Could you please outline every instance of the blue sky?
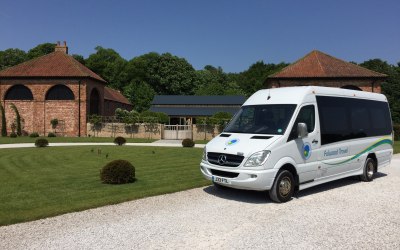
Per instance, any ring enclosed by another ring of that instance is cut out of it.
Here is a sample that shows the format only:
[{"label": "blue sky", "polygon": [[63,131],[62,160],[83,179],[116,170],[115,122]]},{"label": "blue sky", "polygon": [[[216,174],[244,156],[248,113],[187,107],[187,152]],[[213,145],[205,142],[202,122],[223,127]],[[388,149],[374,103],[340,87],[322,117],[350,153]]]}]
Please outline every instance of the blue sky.
[{"label": "blue sky", "polygon": [[129,59],[153,51],[161,53],[169,52],[175,55],[186,58],[197,70],[208,64],[221,67],[227,72],[239,72],[247,69],[253,63],[262,59],[265,63],[293,62],[312,50],[317,49],[347,61],[361,62],[374,58],[380,58],[392,64],[400,63],[400,0],[394,0],[274,0],[229,0],[144,0],[140,1],[106,0],[0,0],[0,50],[15,48],[27,50],[43,42],[67,41],[71,53],[87,56],[94,52],[97,45],[115,49],[122,57]]}]

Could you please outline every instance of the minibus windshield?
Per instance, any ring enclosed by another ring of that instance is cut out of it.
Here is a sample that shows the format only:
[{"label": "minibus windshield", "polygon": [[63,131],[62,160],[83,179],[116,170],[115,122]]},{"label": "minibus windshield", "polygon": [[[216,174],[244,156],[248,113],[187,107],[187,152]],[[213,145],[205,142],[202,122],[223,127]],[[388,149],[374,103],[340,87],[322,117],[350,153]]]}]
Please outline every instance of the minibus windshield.
[{"label": "minibus windshield", "polygon": [[269,105],[257,105],[243,106],[238,112],[232,119],[223,132],[239,133],[262,134],[273,134],[280,135],[284,134],[290,120],[297,105],[293,104],[273,104]]}]

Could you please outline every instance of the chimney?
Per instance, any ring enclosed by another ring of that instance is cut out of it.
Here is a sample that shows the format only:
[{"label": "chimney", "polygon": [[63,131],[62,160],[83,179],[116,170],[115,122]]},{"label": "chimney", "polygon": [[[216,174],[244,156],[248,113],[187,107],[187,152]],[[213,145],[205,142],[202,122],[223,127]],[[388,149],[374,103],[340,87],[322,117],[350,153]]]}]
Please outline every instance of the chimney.
[{"label": "chimney", "polygon": [[61,45],[60,41],[57,41],[55,49],[55,51],[60,51],[66,54],[68,54],[68,48],[65,40],[63,43],[63,45]]}]

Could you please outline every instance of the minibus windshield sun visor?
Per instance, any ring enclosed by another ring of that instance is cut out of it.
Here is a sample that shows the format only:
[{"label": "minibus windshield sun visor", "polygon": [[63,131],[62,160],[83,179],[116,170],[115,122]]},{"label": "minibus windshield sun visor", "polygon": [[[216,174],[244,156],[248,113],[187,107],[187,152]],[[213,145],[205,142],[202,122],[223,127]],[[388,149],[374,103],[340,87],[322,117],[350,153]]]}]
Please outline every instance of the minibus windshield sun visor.
[{"label": "minibus windshield sun visor", "polygon": [[296,106],[295,104],[273,104],[269,105],[257,105],[243,106],[227,126],[223,132],[230,133],[238,133],[259,134],[263,134],[280,135],[284,134],[287,128],[288,124],[292,117]]}]

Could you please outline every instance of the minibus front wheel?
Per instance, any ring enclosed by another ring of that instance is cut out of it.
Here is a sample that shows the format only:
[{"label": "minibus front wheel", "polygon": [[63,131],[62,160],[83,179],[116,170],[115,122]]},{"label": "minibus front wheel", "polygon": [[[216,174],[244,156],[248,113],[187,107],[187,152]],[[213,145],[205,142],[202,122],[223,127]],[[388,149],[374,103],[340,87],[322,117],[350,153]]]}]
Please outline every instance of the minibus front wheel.
[{"label": "minibus front wheel", "polygon": [[280,173],[279,171],[272,187],[269,191],[269,195],[271,199],[275,202],[280,203],[290,201],[294,193],[295,187],[295,181],[293,175],[290,171],[286,170],[281,170]]}]

